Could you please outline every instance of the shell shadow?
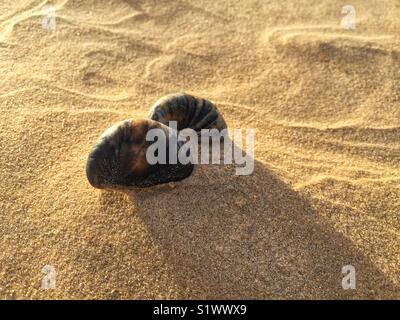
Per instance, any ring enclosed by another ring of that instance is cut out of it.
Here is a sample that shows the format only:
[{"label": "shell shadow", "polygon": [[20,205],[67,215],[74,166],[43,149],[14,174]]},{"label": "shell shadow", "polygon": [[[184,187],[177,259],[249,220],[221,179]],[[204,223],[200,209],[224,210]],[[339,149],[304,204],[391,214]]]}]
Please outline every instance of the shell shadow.
[{"label": "shell shadow", "polygon": [[[307,199],[292,189],[261,163],[255,161],[254,173],[249,176],[236,176],[234,165],[197,165],[191,177],[178,183],[128,192],[134,208],[133,212],[142,220],[162,249],[166,262],[172,265],[175,273],[174,277],[181,289],[181,299],[263,299],[314,298],[319,299],[342,298],[392,298],[399,295],[399,289],[385,277],[383,273],[346,238],[334,229],[324,217],[313,209]],[[343,290],[341,284],[343,276],[342,267],[351,264],[356,268],[357,290]]]}]

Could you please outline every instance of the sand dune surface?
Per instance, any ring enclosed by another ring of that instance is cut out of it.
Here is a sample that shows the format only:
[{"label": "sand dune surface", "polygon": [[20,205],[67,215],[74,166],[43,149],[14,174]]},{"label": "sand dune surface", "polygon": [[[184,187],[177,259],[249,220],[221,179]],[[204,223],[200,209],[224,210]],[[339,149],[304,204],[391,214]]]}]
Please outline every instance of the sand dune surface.
[{"label": "sand dune surface", "polygon": [[[400,41],[400,4],[393,0],[352,1],[356,14],[356,30],[346,30],[341,27],[343,1],[289,0],[276,1],[146,0],[112,0],[8,1],[0,3],[0,166],[2,185],[0,196],[0,297],[7,299],[130,299],[253,298],[257,299],[400,298]],[[98,190],[90,187],[85,174],[86,159],[92,144],[106,128],[123,119],[145,117],[151,105],[162,95],[183,91],[210,99],[219,107],[230,128],[255,129],[255,169],[251,176],[236,176],[234,165],[197,165],[192,176],[184,181],[147,189],[122,192]],[[345,264],[355,266],[357,278],[356,290],[342,290],[342,268]],[[43,290],[41,286],[44,265],[53,265],[57,273],[55,289]],[[55,12],[55,29],[43,22],[48,14],[42,8],[51,4]]]}]

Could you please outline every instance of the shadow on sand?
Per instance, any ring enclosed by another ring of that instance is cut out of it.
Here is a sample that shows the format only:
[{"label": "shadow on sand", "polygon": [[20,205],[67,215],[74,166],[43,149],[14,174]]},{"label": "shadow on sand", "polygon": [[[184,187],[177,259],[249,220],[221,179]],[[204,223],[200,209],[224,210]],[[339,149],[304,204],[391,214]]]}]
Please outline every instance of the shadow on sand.
[{"label": "shadow on sand", "polygon": [[[142,219],[154,238],[160,245],[166,260],[175,270],[175,278],[182,290],[182,298],[195,298],[222,299],[245,298],[257,299],[268,298],[389,298],[398,295],[399,290],[346,238],[335,230],[322,215],[314,211],[307,200],[284,183],[262,164],[256,161],[254,173],[250,176],[236,176],[233,165],[198,165],[191,177],[179,183],[128,192],[132,205],[132,212]],[[341,281],[344,276],[341,272],[343,265],[353,264],[357,272],[357,290],[342,290]],[[107,205],[102,208],[107,213]]]}]

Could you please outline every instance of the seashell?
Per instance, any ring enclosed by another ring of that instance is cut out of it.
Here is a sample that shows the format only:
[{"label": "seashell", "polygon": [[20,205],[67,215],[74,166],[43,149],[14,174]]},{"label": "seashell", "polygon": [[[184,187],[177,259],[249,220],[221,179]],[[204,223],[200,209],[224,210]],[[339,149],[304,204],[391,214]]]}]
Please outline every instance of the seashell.
[{"label": "seashell", "polygon": [[[189,176],[192,172],[194,167],[192,163],[183,164],[177,161],[177,163],[170,161],[170,148],[178,154],[183,142],[179,142],[174,150],[169,144],[169,138],[173,136],[177,137],[178,132],[168,126],[169,121],[177,121],[177,127],[178,131],[186,128],[190,128],[198,132],[202,129],[216,129],[221,130],[226,128],[226,124],[222,116],[214,105],[207,100],[182,93],[165,96],[157,101],[151,109],[149,115],[149,119],[128,119],[114,125],[103,133],[93,147],[87,160],[86,173],[89,182],[94,188],[147,187],[170,182],[179,181]],[[146,156],[148,149],[154,142],[145,140],[147,133],[153,129],[160,129],[166,136],[165,147],[167,158],[165,163],[150,164]]]},{"label": "seashell", "polygon": [[177,93],[173,94],[167,95],[157,101],[151,108],[148,117],[151,119],[162,123],[168,125],[169,121],[176,121],[177,123],[178,130],[189,128],[198,132],[202,129],[214,129],[222,130],[227,128],[225,121],[214,104],[208,100],[183,93]]}]

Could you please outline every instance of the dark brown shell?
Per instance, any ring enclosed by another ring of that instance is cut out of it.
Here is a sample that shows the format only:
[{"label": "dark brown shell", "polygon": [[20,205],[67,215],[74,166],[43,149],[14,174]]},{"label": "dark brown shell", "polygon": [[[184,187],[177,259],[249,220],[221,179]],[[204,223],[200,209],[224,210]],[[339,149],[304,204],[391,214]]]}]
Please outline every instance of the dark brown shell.
[{"label": "dark brown shell", "polygon": [[148,117],[151,119],[162,123],[168,125],[169,121],[177,121],[178,130],[189,128],[199,132],[202,129],[217,129],[221,131],[227,127],[224,119],[214,104],[208,100],[190,95],[185,93],[176,93],[174,94],[166,95],[157,101],[151,108]]},{"label": "dark brown shell", "polygon": [[116,186],[135,187],[147,187],[168,182],[181,180],[190,175],[193,169],[193,164],[157,164],[153,165],[149,164],[146,158],[146,154],[147,148],[153,143],[146,140],[146,135],[149,130],[157,128],[163,130],[167,138],[172,133],[170,128],[158,122],[148,119],[139,119],[137,120],[126,120],[119,123],[106,130],[100,137],[92,149],[87,160],[86,171],[88,180],[93,187],[100,188],[112,188]]},{"label": "dark brown shell", "polygon": [[[146,135],[150,129],[162,129],[167,137],[178,132],[168,127],[170,121],[177,121],[177,131],[190,128],[198,132],[202,129],[216,129],[220,131],[226,128],[226,123],[214,104],[207,100],[183,93],[177,93],[165,96],[156,102],[150,110],[149,119],[127,120],[118,123],[105,131],[94,145],[88,157],[86,168],[87,178],[92,186],[98,188],[112,188],[121,186],[146,187],[168,182],[181,180],[190,175],[193,169],[193,164],[170,163],[150,165],[146,158],[147,149],[154,142],[146,141]],[[167,151],[170,146],[166,145]]]}]

